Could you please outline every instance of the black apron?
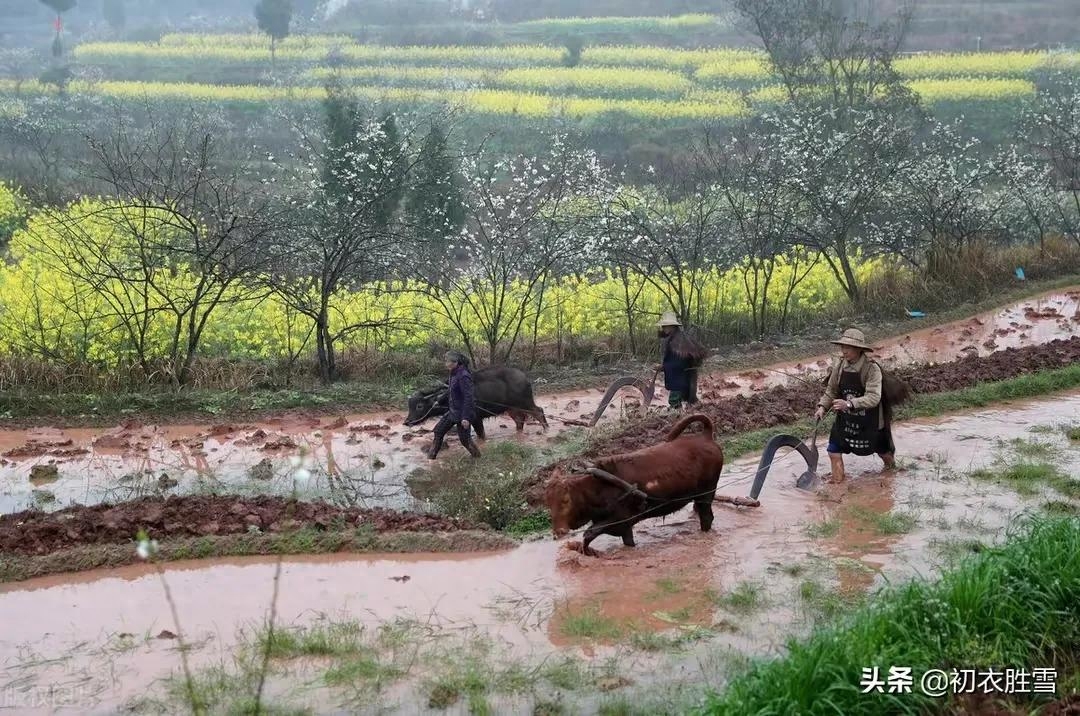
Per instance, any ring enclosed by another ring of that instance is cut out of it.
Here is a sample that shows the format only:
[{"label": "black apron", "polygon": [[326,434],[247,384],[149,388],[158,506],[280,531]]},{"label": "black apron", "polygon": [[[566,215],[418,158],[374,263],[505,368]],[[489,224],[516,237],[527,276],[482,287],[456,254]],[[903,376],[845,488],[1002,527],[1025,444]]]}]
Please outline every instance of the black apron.
[{"label": "black apron", "polygon": [[[869,410],[851,410],[837,413],[830,436],[830,442],[839,447],[841,452],[864,456],[875,454],[890,454],[894,452],[890,426],[886,423],[883,429],[878,428],[882,406],[880,401],[878,405]],[[864,396],[865,389],[859,373],[841,369],[838,390],[839,399],[852,400]]]}]

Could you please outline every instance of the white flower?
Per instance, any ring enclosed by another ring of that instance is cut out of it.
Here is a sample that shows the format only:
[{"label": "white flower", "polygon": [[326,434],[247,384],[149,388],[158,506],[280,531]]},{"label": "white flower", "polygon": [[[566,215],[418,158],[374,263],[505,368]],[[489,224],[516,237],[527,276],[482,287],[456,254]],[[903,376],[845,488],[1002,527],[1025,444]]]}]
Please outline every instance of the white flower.
[{"label": "white flower", "polygon": [[143,560],[147,560],[153,555],[157,553],[159,546],[157,540],[142,539],[138,543],[136,550],[137,555]]},{"label": "white flower", "polygon": [[294,479],[297,484],[306,483],[311,477],[311,473],[308,469],[304,468],[298,468],[294,473]]},{"label": "white flower", "polygon": [[303,458],[299,455],[294,455],[290,457],[290,463],[293,468],[297,468],[301,466],[303,462]]}]

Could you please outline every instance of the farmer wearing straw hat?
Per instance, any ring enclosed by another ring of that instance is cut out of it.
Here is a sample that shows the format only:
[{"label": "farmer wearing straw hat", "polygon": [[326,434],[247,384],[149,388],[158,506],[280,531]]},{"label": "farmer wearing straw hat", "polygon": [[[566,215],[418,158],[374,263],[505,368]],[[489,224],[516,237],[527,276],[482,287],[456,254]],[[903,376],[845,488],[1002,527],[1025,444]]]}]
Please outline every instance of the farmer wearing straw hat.
[{"label": "farmer wearing straw hat", "polygon": [[830,482],[842,482],[845,478],[843,453],[851,453],[863,456],[875,453],[881,457],[887,469],[895,467],[895,448],[892,437],[890,411],[885,409],[882,399],[883,374],[880,366],[866,355],[874,350],[866,341],[863,332],[857,329],[848,329],[832,344],[840,346],[842,359],[833,369],[814,416],[820,421],[829,409],[837,412],[827,448],[831,463],[832,473]]},{"label": "farmer wearing straw hat", "polygon": [[684,401],[691,406],[697,403],[696,392],[698,369],[706,354],[706,350],[682,330],[682,325],[672,310],[664,313],[657,324],[659,336],[662,340],[662,363],[654,369],[664,371],[665,387],[669,392],[669,406],[674,409],[680,409]]}]

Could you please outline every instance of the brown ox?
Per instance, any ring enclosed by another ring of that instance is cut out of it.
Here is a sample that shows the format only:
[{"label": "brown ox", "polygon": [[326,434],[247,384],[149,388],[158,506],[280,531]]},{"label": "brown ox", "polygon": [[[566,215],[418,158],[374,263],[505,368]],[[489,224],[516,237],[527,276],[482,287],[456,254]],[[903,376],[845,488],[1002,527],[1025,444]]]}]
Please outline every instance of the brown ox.
[{"label": "brown ox", "polygon": [[[582,547],[585,554],[595,555],[589,544],[602,533],[621,537],[625,545],[634,546],[633,525],[644,519],[670,514],[693,502],[703,531],[708,531],[713,521],[712,503],[724,460],[723,450],[714,440],[713,422],[705,415],[695,414],[683,418],[670,430],[663,443],[629,453],[598,458],[592,465],[594,472],[553,477],[544,494],[544,501],[551,514],[554,535],[557,539],[588,523],[593,523],[584,534]],[[680,436],[691,423],[701,423],[705,430],[699,434]]]}]

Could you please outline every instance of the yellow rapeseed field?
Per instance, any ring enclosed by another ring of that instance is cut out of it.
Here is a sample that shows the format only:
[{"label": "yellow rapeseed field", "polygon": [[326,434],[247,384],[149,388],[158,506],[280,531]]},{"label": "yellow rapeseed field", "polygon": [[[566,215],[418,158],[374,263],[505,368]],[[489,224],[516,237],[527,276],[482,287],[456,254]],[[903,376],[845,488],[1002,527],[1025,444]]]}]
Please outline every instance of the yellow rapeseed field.
[{"label": "yellow rapeseed field", "polygon": [[[66,255],[64,239],[47,216],[31,215],[28,229],[16,231],[10,243],[11,261],[0,266],[0,354],[31,353],[39,349],[59,360],[87,361],[113,366],[119,358],[133,354],[129,336],[108,296],[136,296],[116,285],[101,286],[76,279],[58,257]],[[396,329],[356,333],[352,344],[385,349],[420,348],[432,340],[456,335],[454,326],[441,315],[434,302],[423,295],[418,284],[395,283],[389,292],[384,284],[358,290],[343,290],[333,297],[332,330],[348,323],[394,318],[407,322]],[[541,341],[561,337],[602,338],[625,332],[622,282],[610,272],[599,271],[587,278],[563,278],[549,288],[537,324]],[[240,302],[214,314],[205,329],[203,355],[275,359],[297,350],[297,318],[279,299],[269,297]],[[153,277],[157,291],[148,291],[132,309],[149,317],[146,335],[149,355],[165,355],[175,327],[164,308],[173,300],[184,301],[199,279],[192,266],[162,264]],[[747,316],[748,299],[740,266],[727,270],[715,269],[704,274],[698,308],[701,320],[714,322]],[[94,238],[93,245],[108,246],[113,263],[125,263],[124,228],[111,225],[96,200],[85,200],[66,210],[80,221],[80,231]],[[820,262],[792,296],[792,313],[810,313],[847,299],[825,264]],[[643,316],[657,315],[668,308],[663,293],[646,283],[635,310]],[[793,267],[781,262],[774,275],[770,297],[777,306]],[[477,315],[465,314],[465,328],[479,343],[482,325]],[[858,261],[858,276],[863,281],[880,268],[879,261]],[[526,287],[518,283],[511,292],[511,301],[524,297]],[[225,297],[231,300],[240,297],[239,287]],[[631,276],[631,283],[645,283],[641,276]]]}]

